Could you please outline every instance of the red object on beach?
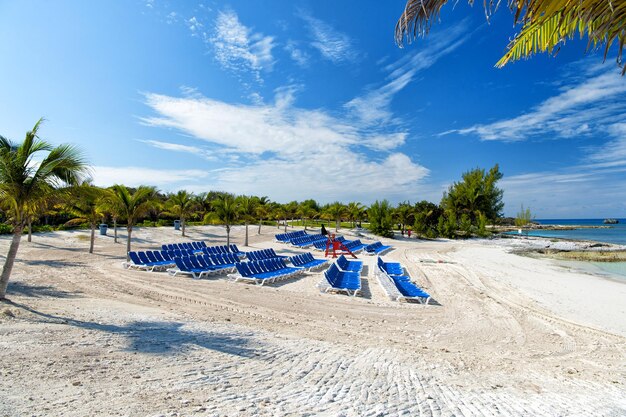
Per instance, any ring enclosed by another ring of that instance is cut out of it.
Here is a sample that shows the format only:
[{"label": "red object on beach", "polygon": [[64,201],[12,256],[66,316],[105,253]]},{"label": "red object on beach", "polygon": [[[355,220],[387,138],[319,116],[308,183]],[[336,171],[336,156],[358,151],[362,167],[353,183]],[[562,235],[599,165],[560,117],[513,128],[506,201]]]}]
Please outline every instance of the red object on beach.
[{"label": "red object on beach", "polygon": [[343,243],[335,239],[335,234],[328,234],[328,240],[326,246],[325,257],[328,257],[330,249],[332,248],[332,258],[337,258],[337,255],[351,255],[353,258],[358,259],[356,255],[351,252]]}]

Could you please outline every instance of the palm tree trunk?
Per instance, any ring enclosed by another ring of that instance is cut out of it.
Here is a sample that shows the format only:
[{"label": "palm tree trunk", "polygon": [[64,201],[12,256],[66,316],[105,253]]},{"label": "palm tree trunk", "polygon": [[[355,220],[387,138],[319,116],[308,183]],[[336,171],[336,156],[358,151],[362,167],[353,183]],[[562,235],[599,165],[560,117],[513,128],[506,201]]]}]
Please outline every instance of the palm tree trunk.
[{"label": "palm tree trunk", "polygon": [[340,220],[338,219],[336,219],[336,232],[338,231],[340,223]]},{"label": "palm tree trunk", "polygon": [[258,233],[256,233],[260,235],[261,233],[262,221],[264,220],[261,218],[260,217],[259,222]]},{"label": "palm tree trunk", "polygon": [[117,221],[116,217],[113,218],[114,228],[114,243],[118,243],[117,226]]},{"label": "palm tree trunk", "polygon": [[28,221],[28,237],[27,241],[30,242],[32,242],[32,221],[30,218]]},{"label": "palm tree trunk", "polygon": [[127,245],[126,249],[127,253],[127,261],[131,260],[130,259],[128,254],[131,250],[131,239],[132,229],[132,225],[128,225],[127,228]]},{"label": "palm tree trunk", "polygon": [[284,220],[285,224],[284,225],[284,232],[287,233],[287,219],[285,216]]},{"label": "palm tree trunk", "polygon": [[186,237],[185,232],[185,220],[183,216],[182,215],[180,221],[181,219],[182,233],[182,237]]},{"label": "palm tree trunk", "polygon": [[226,226],[227,238],[227,247],[230,247],[230,225],[227,224]]},{"label": "palm tree trunk", "polygon": [[245,239],[244,246],[248,246],[249,241],[248,240],[248,223],[246,220],[245,225]]},{"label": "palm tree trunk", "polygon": [[90,246],[89,253],[91,254],[93,253],[95,237],[95,229],[96,225],[95,223],[91,223],[91,229],[90,242]]},{"label": "palm tree trunk", "polygon": [[23,230],[23,226],[15,226],[14,232],[7,256],[0,277],[0,300],[4,299],[5,297],[8,284],[12,270],[16,257],[20,243],[21,237]]}]

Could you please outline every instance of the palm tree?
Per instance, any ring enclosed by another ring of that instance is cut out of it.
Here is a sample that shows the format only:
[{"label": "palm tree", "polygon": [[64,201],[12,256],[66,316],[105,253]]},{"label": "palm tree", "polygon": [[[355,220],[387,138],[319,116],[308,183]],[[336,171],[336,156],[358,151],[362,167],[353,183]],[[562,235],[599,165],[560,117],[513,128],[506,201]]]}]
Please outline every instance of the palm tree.
[{"label": "palm tree", "polygon": [[104,213],[102,210],[101,201],[103,194],[101,189],[92,185],[88,182],[83,182],[82,184],[69,190],[67,194],[68,198],[67,209],[74,215],[78,217],[67,223],[81,223],[88,222],[90,226],[90,244],[89,253],[93,253],[94,246],[96,225],[101,221]]},{"label": "palm tree", "polygon": [[121,214],[124,210],[120,200],[117,198],[113,188],[111,188],[102,190],[102,198],[100,201],[100,211],[108,215],[110,215],[113,222],[114,236],[114,243],[118,243],[117,222]]},{"label": "palm tree", "polygon": [[181,223],[182,235],[185,238],[185,219],[195,210],[196,204],[196,200],[193,194],[189,193],[185,190],[180,190],[175,194],[171,195],[167,202],[168,212],[169,212],[179,217]]},{"label": "palm tree", "polygon": [[[19,247],[22,233],[27,220],[26,210],[29,204],[51,194],[54,189],[63,184],[73,184],[78,183],[82,176],[87,174],[88,168],[79,150],[71,145],[63,144],[55,147],[38,137],[38,131],[43,119],[39,119],[31,131],[27,132],[24,141],[20,144],[15,144],[0,135],[0,199],[4,200],[10,207],[9,212],[12,219],[13,235],[7,256],[0,277],[0,299],[4,299],[9,280]],[[47,155],[37,164],[33,162],[33,158],[46,151]]]},{"label": "palm tree", "polygon": [[259,219],[258,233],[256,234],[261,234],[261,229],[263,220],[268,217],[270,213],[269,206],[270,200],[266,195],[261,197],[257,198],[256,214]]},{"label": "palm tree", "polygon": [[130,191],[125,185],[114,185],[112,188],[114,202],[112,206],[117,212],[118,216],[127,220],[127,243],[126,248],[127,256],[127,260],[129,259],[128,254],[131,250],[131,241],[133,228],[139,218],[147,213],[151,206],[156,194],[156,188],[147,186],[140,186],[132,195]]},{"label": "palm tree", "polygon": [[[587,34],[590,46],[605,45],[605,58],[612,44],[617,40],[617,63],[621,65],[622,50],[626,41],[626,32],[623,27],[626,16],[626,2],[622,1],[591,0],[587,1],[554,0],[510,0],[509,5],[515,12],[514,23],[522,25],[521,30],[508,45],[508,50],[495,66],[501,67],[512,61],[527,57],[539,52],[558,51],[559,47],[569,38],[573,38],[578,30],[581,36]],[[432,21],[438,19],[442,7],[449,0],[408,0],[403,13],[397,23],[395,30],[396,41],[401,47],[405,38],[409,43],[413,38],[427,34]],[[500,2],[484,2],[487,16],[494,12]],[[621,74],[626,73],[626,65]],[[470,5],[474,2],[469,0]]]},{"label": "palm tree", "polygon": [[231,226],[237,217],[238,211],[238,205],[236,200],[233,195],[229,194],[223,194],[213,201],[213,207],[220,221],[224,222],[226,228],[227,236],[227,245],[230,246],[230,236]]},{"label": "palm tree", "polygon": [[328,216],[336,222],[336,226],[335,231],[337,232],[340,227],[340,223],[342,218],[345,214],[346,210],[345,206],[341,203],[337,201],[327,206],[325,210]]},{"label": "palm tree", "polygon": [[361,203],[357,202],[350,202],[346,207],[346,211],[354,229],[355,225],[355,222],[360,220],[364,210],[364,207]]},{"label": "palm tree", "polygon": [[245,235],[244,246],[248,246],[249,239],[248,238],[248,228],[249,222],[254,220],[254,216],[256,213],[256,207],[258,203],[258,198],[251,196],[242,195],[237,198],[237,202],[239,207],[239,212],[241,217],[244,221],[245,227]]}]

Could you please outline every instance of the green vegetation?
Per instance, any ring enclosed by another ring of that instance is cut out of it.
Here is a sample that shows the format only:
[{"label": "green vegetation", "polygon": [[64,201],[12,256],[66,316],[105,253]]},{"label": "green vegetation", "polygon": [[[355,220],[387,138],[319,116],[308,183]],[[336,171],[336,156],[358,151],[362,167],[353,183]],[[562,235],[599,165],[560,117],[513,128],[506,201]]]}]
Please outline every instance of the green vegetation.
[{"label": "green vegetation", "polygon": [[[47,196],[51,196],[59,185],[64,184],[70,185],[79,183],[81,179],[86,173],[87,167],[80,152],[75,148],[69,145],[61,145],[54,147],[38,137],[38,131],[44,119],[40,119],[31,130],[27,132],[24,141],[20,144],[15,144],[0,135],[0,199],[3,209],[7,213],[8,221],[12,226],[13,236],[0,277],[0,299],[4,299],[6,291],[20,243],[22,233],[31,216],[38,211],[29,209]],[[38,159],[41,154],[43,159],[37,164],[33,163],[33,159]]]},{"label": "green vegetation", "polygon": [[524,227],[528,225],[532,222],[533,216],[531,212],[530,208],[523,209],[525,208],[522,204],[520,212],[517,213],[515,220],[515,226],[520,227]]},{"label": "green vegetation", "polygon": [[[622,52],[626,39],[626,31],[624,31],[624,21],[626,14],[626,2],[620,1],[591,0],[585,1],[553,0],[512,0],[508,2],[510,10],[515,12],[514,25],[521,25],[521,29],[509,43],[507,53],[497,62],[496,67],[502,67],[510,62],[529,57],[538,52],[557,52],[568,38],[573,38],[577,32],[588,37],[589,47],[605,46],[605,59],[612,44],[617,45],[617,63],[622,67]],[[413,38],[427,34],[432,22],[438,19],[441,9],[449,1],[445,0],[426,1],[422,0],[408,0],[405,9],[396,25],[396,42],[401,46],[406,38],[410,42]],[[500,2],[484,1],[485,14],[488,18],[497,8]],[[626,71],[625,65],[622,74]],[[473,0],[468,1],[473,5]]]},{"label": "green vegetation", "polygon": [[377,201],[371,205],[368,211],[368,216],[370,223],[370,230],[375,234],[386,237],[393,237],[393,217],[392,219],[393,212],[388,200],[384,200],[381,202]]}]

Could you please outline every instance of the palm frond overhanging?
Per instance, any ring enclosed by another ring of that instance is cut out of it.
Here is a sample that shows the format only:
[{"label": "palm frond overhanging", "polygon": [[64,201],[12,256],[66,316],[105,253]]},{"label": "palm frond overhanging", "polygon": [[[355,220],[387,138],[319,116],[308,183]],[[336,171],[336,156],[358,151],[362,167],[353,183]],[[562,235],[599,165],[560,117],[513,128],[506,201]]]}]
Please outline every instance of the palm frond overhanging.
[{"label": "palm frond overhanging", "polygon": [[[501,67],[512,61],[528,57],[538,52],[557,52],[567,39],[573,38],[577,32],[588,37],[590,49],[603,45],[605,59],[611,46],[617,43],[617,64],[622,66],[622,53],[626,37],[626,0],[509,0],[508,4],[510,9],[515,12],[515,23],[522,25],[521,30],[508,45],[508,50],[495,66]],[[439,17],[441,9],[449,0],[408,0],[405,10],[395,26],[395,37],[398,45],[402,46],[405,41],[409,43],[418,36],[425,36],[429,31],[432,21]],[[500,2],[484,1],[486,16],[491,15],[497,8]],[[625,66],[621,74],[626,72]],[[469,0],[470,5],[474,0]]]}]

